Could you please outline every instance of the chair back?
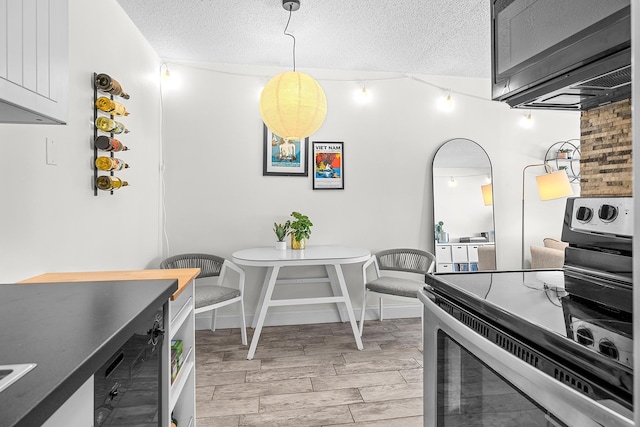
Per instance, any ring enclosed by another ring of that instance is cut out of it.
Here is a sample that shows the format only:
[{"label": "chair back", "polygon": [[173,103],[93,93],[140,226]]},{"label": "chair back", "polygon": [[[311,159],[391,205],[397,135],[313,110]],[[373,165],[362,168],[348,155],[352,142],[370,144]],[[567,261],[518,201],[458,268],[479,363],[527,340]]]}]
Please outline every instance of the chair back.
[{"label": "chair back", "polygon": [[495,245],[482,245],[478,247],[478,271],[496,270],[496,258]]},{"label": "chair back", "polygon": [[180,254],[167,258],[161,262],[160,267],[162,269],[198,268],[202,269],[197,278],[219,276],[225,259],[214,255],[197,253],[192,253],[188,254]]},{"label": "chair back", "polygon": [[435,263],[435,256],[428,252],[416,249],[401,248],[399,249],[390,249],[381,251],[376,254],[377,262],[380,270],[390,270],[423,274],[432,273]]}]

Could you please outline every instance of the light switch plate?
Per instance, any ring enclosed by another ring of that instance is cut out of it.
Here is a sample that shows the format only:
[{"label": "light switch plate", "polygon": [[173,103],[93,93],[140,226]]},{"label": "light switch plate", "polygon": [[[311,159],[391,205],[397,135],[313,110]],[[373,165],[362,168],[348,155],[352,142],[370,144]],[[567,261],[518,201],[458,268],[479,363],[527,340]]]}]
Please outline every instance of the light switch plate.
[{"label": "light switch plate", "polygon": [[53,139],[51,138],[46,138],[46,161],[47,165],[57,165],[56,147]]}]

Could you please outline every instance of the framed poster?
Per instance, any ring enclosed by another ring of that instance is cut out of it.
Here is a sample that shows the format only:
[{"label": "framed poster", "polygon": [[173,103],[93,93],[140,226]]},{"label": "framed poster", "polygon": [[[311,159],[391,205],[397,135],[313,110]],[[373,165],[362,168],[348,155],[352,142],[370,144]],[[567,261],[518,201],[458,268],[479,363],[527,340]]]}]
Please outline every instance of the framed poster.
[{"label": "framed poster", "polygon": [[314,169],[313,178],[313,189],[344,189],[344,167],[343,142],[319,142],[313,141],[313,148]]},{"label": "framed poster", "polygon": [[273,133],[264,124],[263,172],[263,176],[308,176],[308,151],[309,139],[307,138],[302,142],[298,139],[283,138]]}]

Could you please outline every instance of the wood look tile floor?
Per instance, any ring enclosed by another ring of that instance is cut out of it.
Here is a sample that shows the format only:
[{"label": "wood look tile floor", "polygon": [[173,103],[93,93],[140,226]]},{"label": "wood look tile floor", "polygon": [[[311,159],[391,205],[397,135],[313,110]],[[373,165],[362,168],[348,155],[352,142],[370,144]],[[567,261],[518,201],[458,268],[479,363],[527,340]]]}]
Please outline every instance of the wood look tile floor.
[{"label": "wood look tile floor", "polygon": [[[264,327],[253,361],[246,360],[248,346],[242,346],[239,329],[210,331],[196,330],[196,391],[197,425],[201,427],[254,426],[298,426],[416,427],[423,425],[422,410],[422,338],[420,318],[364,322],[363,351],[357,350],[349,323],[338,323]],[[248,328],[249,341],[254,330]]]}]

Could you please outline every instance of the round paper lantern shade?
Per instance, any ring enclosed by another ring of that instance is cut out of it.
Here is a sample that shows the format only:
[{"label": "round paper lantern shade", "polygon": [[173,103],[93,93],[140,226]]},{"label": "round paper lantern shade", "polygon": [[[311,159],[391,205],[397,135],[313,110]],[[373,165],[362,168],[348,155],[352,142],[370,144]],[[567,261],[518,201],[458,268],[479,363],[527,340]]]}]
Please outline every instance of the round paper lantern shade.
[{"label": "round paper lantern shade", "polygon": [[304,73],[291,71],[282,73],[272,78],[263,89],[260,100],[260,113],[265,124],[274,134],[286,138],[305,138],[316,132],[322,124],[326,116],[327,108],[326,97],[322,88],[318,82],[310,76]]}]

